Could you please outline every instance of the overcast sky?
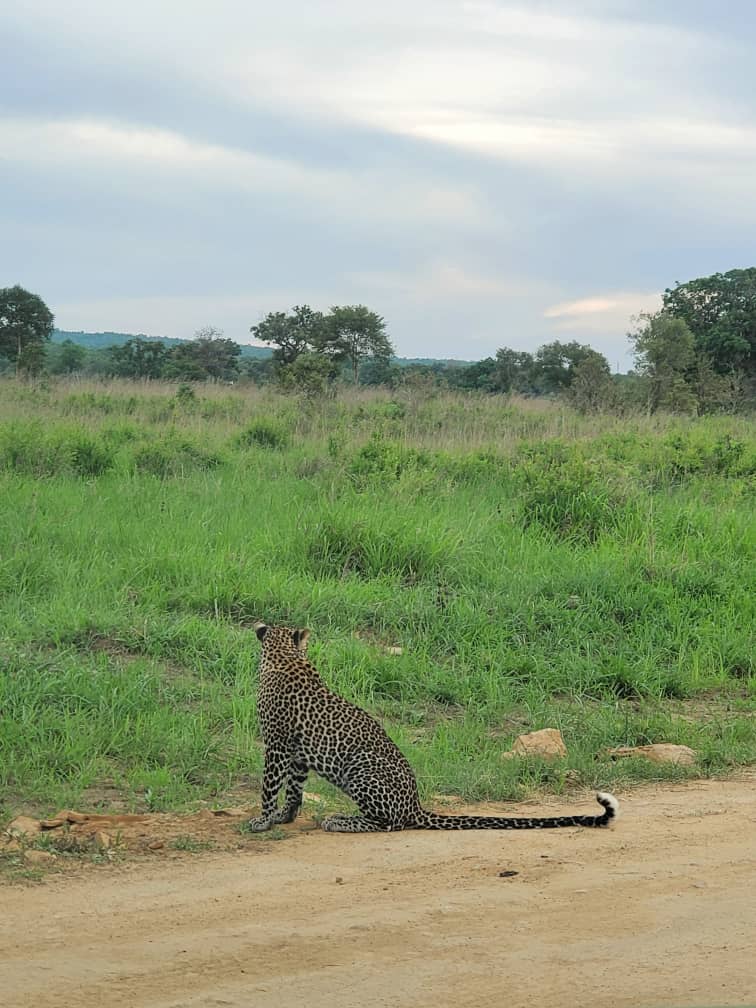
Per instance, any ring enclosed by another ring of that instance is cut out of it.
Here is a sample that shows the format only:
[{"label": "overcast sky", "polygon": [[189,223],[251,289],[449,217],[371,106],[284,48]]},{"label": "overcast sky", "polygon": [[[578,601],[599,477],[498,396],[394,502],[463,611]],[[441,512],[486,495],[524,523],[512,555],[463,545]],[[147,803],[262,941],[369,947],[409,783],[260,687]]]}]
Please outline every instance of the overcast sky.
[{"label": "overcast sky", "polygon": [[305,302],[324,310],[335,304],[364,303],[384,316],[400,355],[480,359],[504,345],[529,351],[552,339],[588,341],[625,369],[630,316],[655,307],[664,288],[697,276],[756,264],[756,5],[750,0],[563,0],[525,3],[388,0],[369,5],[355,0],[134,0],[94,4],[89,0],[25,0],[0,12],[0,287],[19,283],[43,297],[63,329],[108,330],[188,337],[201,326],[214,325],[240,343],[265,313]]}]

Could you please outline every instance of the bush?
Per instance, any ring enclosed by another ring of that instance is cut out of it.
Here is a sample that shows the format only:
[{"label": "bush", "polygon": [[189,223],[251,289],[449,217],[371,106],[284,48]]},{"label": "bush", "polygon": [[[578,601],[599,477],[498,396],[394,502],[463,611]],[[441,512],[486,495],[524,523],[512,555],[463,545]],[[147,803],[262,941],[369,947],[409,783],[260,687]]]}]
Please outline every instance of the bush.
[{"label": "bush", "polygon": [[79,414],[99,413],[105,415],[115,414],[124,415],[132,415],[137,409],[138,401],[136,396],[119,396],[106,393],[83,392],[67,395],[62,403],[62,410],[64,414],[72,413]]},{"label": "bush", "polygon": [[181,383],[176,392],[175,399],[177,404],[185,408],[191,409],[197,402],[196,392],[190,384],[186,383]]},{"label": "bush", "polygon": [[82,476],[98,476],[112,468],[115,460],[114,453],[110,447],[84,434],[78,434],[71,437],[69,443],[72,468],[75,473]]},{"label": "bush", "polygon": [[262,418],[252,422],[236,439],[237,445],[242,448],[261,447],[270,450],[282,450],[288,445],[289,435],[286,429],[278,422]]},{"label": "bush", "polygon": [[354,484],[358,486],[364,486],[375,478],[394,481],[399,479],[406,471],[417,471],[427,467],[431,462],[431,456],[426,452],[420,452],[406,447],[398,442],[384,439],[380,433],[375,433],[369,442],[357,452],[348,466],[348,472]]},{"label": "bush", "polygon": [[139,446],[134,453],[132,459],[133,467],[137,471],[151,474],[160,478],[165,478],[184,475],[192,471],[213,469],[222,463],[221,457],[216,454],[208,452],[189,442],[178,438],[167,438],[161,441],[156,441]]},{"label": "bush", "polygon": [[562,539],[593,543],[605,532],[614,530],[627,521],[628,513],[625,498],[607,477],[607,464],[583,459],[574,449],[569,451],[558,441],[524,450],[525,459],[515,466],[514,476],[521,489],[520,507],[524,527],[535,525]]},{"label": "bush", "polygon": [[745,443],[732,438],[729,434],[724,434],[714,444],[712,450],[712,458],[714,469],[717,473],[740,476],[745,475],[753,475],[756,471],[756,454],[752,452],[747,456]]},{"label": "bush", "polygon": [[448,477],[453,484],[458,485],[496,484],[509,475],[509,466],[502,457],[493,452],[487,451],[481,451],[463,455],[449,453],[439,454],[437,461],[438,471]]},{"label": "bush", "polygon": [[675,433],[654,446],[644,463],[644,468],[652,473],[656,483],[681,483],[700,474],[716,474],[729,477],[748,476],[756,474],[756,455],[752,450],[748,453],[746,444],[726,434],[711,442],[695,441],[687,434]]},{"label": "bush", "polygon": [[103,428],[101,432],[103,439],[107,445],[116,448],[139,439],[141,435],[140,429],[132,424],[123,423],[113,426]]},{"label": "bush", "polygon": [[407,409],[404,403],[393,400],[376,402],[369,405],[361,405],[357,407],[354,416],[356,421],[373,423],[383,421],[403,420],[407,417]]},{"label": "bush", "polygon": [[47,477],[59,475],[98,476],[112,468],[115,461],[114,451],[108,444],[83,431],[75,429],[60,429],[48,433],[37,425],[13,425],[0,429],[0,467],[36,477]]},{"label": "bush", "polygon": [[318,399],[334,393],[334,382],[338,376],[338,366],[332,358],[318,353],[304,352],[293,363],[279,367],[276,376],[277,385],[280,391],[287,393],[301,394],[308,399]]},{"label": "bush", "polygon": [[384,576],[398,576],[407,584],[411,584],[438,573],[459,550],[459,542],[439,529],[417,528],[414,522],[403,524],[398,519],[380,515],[369,521],[360,521],[348,516],[330,514],[322,519],[307,535],[305,547],[309,570],[315,577],[342,578],[352,575],[364,578],[376,578]]}]

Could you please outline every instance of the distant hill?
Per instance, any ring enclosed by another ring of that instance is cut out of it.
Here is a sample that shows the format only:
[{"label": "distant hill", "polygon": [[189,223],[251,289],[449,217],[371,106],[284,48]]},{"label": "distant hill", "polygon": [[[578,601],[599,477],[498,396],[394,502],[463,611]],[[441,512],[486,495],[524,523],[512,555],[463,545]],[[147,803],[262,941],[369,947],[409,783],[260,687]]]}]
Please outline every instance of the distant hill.
[{"label": "distant hill", "polygon": [[[54,329],[51,340],[55,343],[61,343],[67,340],[91,350],[98,350],[125,344],[129,340],[137,338],[161,343],[169,347],[192,341],[178,338],[149,336],[145,334],[131,334],[111,332],[87,332],[69,331]],[[419,358],[410,358],[396,357],[395,362],[400,366],[425,366],[442,365],[446,367],[464,367],[474,362],[451,359]],[[265,347],[260,347],[241,344],[241,357],[264,360],[272,357],[272,349]]]},{"label": "distant hill", "polygon": [[[54,329],[52,336],[52,342],[61,343],[67,340],[91,350],[105,349],[112,346],[120,346],[132,339],[138,338],[152,342],[158,342],[168,347],[175,346],[192,341],[178,338],[149,336],[145,334],[132,334],[109,332],[98,332],[92,333],[60,330]],[[252,346],[241,344],[242,357],[266,359],[272,355],[272,350],[268,348]]]},{"label": "distant hill", "polygon": [[427,366],[442,365],[449,368],[460,367],[464,367],[476,362],[472,361],[455,359],[421,358],[408,358],[398,357],[394,360],[401,366]]}]

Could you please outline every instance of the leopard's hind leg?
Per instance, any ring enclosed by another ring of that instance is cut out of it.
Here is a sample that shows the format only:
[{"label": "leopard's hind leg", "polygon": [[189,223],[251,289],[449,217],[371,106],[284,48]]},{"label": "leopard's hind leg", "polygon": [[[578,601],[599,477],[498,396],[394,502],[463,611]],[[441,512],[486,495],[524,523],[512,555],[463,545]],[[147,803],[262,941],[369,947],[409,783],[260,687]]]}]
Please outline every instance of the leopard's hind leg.
[{"label": "leopard's hind leg", "polygon": [[329,832],[357,833],[374,832],[388,832],[396,827],[359,815],[347,815],[337,814],[326,817],[321,824],[322,829]]}]

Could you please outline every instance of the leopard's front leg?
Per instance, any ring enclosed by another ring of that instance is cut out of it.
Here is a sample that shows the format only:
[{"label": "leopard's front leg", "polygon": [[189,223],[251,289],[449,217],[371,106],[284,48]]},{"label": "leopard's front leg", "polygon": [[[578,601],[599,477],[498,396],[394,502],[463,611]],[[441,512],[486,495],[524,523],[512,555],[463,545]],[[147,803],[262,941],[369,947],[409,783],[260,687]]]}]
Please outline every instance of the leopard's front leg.
[{"label": "leopard's front leg", "polygon": [[292,758],[289,748],[281,743],[273,743],[266,746],[261,801],[262,807],[260,816],[254,817],[248,821],[248,827],[251,831],[260,832],[268,830],[277,821],[277,801],[279,792],[289,772]]},{"label": "leopard's front leg", "polygon": [[286,796],[284,805],[274,813],[274,823],[292,823],[297,816],[301,808],[304,784],[308,775],[308,766],[303,763],[292,761],[286,787]]}]

